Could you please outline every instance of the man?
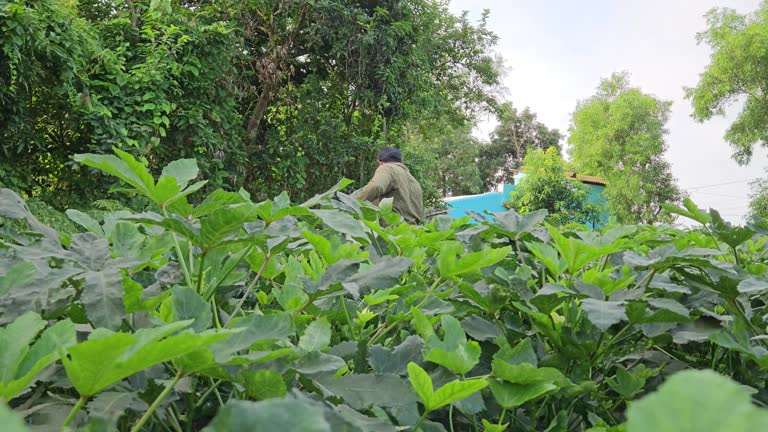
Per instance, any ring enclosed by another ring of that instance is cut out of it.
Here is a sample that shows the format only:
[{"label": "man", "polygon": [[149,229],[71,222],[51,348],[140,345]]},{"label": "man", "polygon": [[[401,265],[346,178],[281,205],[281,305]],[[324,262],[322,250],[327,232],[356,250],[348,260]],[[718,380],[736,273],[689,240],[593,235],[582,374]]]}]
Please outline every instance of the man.
[{"label": "man", "polygon": [[421,224],[424,218],[423,207],[423,191],[417,180],[410,174],[409,170],[402,162],[401,152],[397,148],[385,147],[379,154],[377,158],[379,166],[371,180],[358,194],[356,198],[361,201],[367,200],[377,204],[383,198],[393,198],[393,210],[402,216],[405,221],[412,224]]}]

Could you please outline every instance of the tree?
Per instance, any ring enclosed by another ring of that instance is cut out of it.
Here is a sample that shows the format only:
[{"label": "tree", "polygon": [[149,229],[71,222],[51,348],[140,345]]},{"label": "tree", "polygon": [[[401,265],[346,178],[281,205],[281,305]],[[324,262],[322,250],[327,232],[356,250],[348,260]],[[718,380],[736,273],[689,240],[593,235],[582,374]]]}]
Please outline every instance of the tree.
[{"label": "tree", "polygon": [[545,150],[537,149],[531,150],[524,159],[525,169],[525,176],[519,181],[511,195],[510,206],[521,214],[525,214],[540,209],[546,209],[549,213],[548,218],[551,222],[559,225],[570,223],[593,223],[599,220],[600,209],[588,202],[588,187],[576,180],[566,176],[566,166],[557,148],[553,146]]},{"label": "tree", "polygon": [[682,194],[671,172],[671,165],[662,157],[667,148],[664,136],[668,133],[666,126],[670,113],[671,102],[661,100],[629,85],[629,73],[613,73],[610,78],[602,80],[594,96],[578,104],[571,120],[568,152],[575,169],[579,174],[600,176],[607,180],[605,194],[611,213],[622,223],[646,223],[669,222],[673,217],[662,210],[661,203],[680,201]]},{"label": "tree", "polygon": [[490,190],[501,183],[512,183],[515,174],[520,168],[524,159],[528,152],[535,149],[544,150],[553,147],[560,150],[560,141],[562,136],[557,129],[550,129],[537,120],[537,115],[527,107],[519,112],[509,101],[500,106],[498,113],[499,123],[491,134],[490,143],[480,148],[479,163],[485,189]]},{"label": "tree", "polygon": [[686,89],[686,97],[691,100],[694,109],[693,116],[700,123],[717,116],[724,116],[726,108],[734,102],[744,102],[741,111],[726,132],[725,139],[734,149],[733,158],[738,164],[746,165],[751,161],[755,144],[768,148],[768,124],[765,120],[768,113],[768,43],[768,3],[763,2],[757,11],[751,14],[741,15],[731,8],[713,9],[706,14],[707,29],[697,34],[697,42],[709,45],[712,50],[710,62],[702,74],[696,87]]},{"label": "tree", "polygon": [[750,182],[750,195],[749,212],[746,218],[752,221],[758,219],[768,219],[768,177],[764,177]]},{"label": "tree", "polygon": [[[72,153],[103,153],[115,146],[142,158],[154,172],[178,157],[196,157],[210,188],[245,189],[261,199],[286,191],[297,201],[330,188],[342,175],[364,184],[375,168],[375,155],[383,145],[402,145],[412,125],[445,118],[455,130],[470,127],[477,112],[496,109],[502,68],[491,50],[497,38],[486,26],[487,14],[476,24],[465,15],[453,15],[443,0],[386,1],[308,0],[84,0],[79,2],[10,0],[0,3],[0,175],[3,183],[29,195],[54,200],[75,195],[85,202],[107,190],[109,183],[82,180],[93,172],[71,163]],[[430,173],[434,166],[426,165],[415,171]],[[60,201],[59,208],[72,204]]]}]

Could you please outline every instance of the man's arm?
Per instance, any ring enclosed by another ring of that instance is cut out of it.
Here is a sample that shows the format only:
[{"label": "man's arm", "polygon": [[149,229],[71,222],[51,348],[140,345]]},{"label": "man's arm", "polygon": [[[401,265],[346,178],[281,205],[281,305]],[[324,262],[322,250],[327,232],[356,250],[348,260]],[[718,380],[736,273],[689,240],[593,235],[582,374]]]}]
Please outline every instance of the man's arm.
[{"label": "man's arm", "polygon": [[359,193],[356,198],[361,201],[374,201],[381,198],[384,195],[390,190],[392,181],[392,176],[389,168],[383,165],[378,167],[373,177],[363,189]]}]

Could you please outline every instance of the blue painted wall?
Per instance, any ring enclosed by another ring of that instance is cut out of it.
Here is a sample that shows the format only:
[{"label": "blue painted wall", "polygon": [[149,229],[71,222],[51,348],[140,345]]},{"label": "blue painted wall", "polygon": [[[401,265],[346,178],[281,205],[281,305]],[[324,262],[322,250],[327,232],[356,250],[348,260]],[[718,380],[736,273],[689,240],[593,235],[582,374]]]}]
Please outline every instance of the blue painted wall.
[{"label": "blue painted wall", "polygon": [[[485,211],[496,212],[505,212],[507,209],[503,207],[502,203],[509,200],[509,194],[516,189],[514,184],[503,184],[503,192],[491,192],[483,194],[468,196],[447,200],[448,214],[455,218],[461,218],[467,216],[466,210],[470,210],[485,215]],[[607,204],[607,200],[602,194],[606,186],[589,184],[588,185],[590,189],[588,198],[589,202],[605,207]],[[608,213],[604,212],[600,223],[605,225],[608,221]]]},{"label": "blue painted wall", "polygon": [[453,199],[447,202],[448,210],[448,214],[455,218],[461,218],[467,216],[466,210],[474,211],[482,214],[486,210],[493,212],[502,212],[507,210],[502,205],[506,195],[500,192],[490,192],[483,194],[470,196]]}]

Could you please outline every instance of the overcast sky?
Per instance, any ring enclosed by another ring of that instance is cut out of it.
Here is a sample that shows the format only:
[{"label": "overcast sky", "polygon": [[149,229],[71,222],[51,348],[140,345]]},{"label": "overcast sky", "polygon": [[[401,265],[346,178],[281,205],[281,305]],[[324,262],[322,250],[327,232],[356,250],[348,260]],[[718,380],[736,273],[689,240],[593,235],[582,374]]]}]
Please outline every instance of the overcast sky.
[{"label": "overcast sky", "polygon": [[[696,44],[695,34],[705,28],[704,14],[712,7],[730,7],[742,12],[751,12],[759,6],[759,0],[581,0],[538,1],[534,0],[451,0],[451,8],[455,14],[467,9],[473,19],[478,19],[483,9],[491,10],[489,26],[500,38],[497,48],[510,71],[504,82],[510,91],[507,97],[518,108],[529,106],[547,126],[567,132],[570,116],[578,101],[590,97],[601,79],[616,71],[626,70],[631,73],[631,83],[644,91],[673,102],[669,128],[667,157],[680,186],[688,190],[692,198],[700,207],[718,209],[729,221],[740,222],[748,210],[748,180],[762,176],[768,163],[765,151],[756,151],[750,166],[740,167],[731,158],[731,148],[722,138],[732,118],[717,118],[700,125],[690,117],[692,110],[690,102],[684,99],[683,86],[694,86],[709,60],[710,49]],[[494,123],[487,119],[476,133],[486,138]],[[737,113],[740,107],[735,107],[731,113]]]}]

